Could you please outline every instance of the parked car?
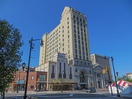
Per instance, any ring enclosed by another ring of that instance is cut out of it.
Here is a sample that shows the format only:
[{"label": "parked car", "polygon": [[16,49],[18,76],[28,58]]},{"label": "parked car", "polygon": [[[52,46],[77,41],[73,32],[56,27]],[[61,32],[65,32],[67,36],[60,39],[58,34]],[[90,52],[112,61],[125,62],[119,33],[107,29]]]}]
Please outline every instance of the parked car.
[{"label": "parked car", "polygon": [[89,88],[85,91],[88,93],[95,93],[96,92],[96,88],[94,87],[90,87],[92,88]]}]

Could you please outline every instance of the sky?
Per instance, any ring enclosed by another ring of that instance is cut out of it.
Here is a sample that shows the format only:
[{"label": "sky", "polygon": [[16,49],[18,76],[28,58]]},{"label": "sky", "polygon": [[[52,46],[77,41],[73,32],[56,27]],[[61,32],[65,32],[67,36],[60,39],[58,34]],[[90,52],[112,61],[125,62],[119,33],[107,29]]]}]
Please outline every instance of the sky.
[{"label": "sky", "polygon": [[[22,62],[23,63],[24,61],[27,65],[28,63],[29,49],[29,41],[32,37],[35,39],[41,39],[45,32],[46,33],[50,33],[60,22],[62,12],[65,6],[69,6],[83,13],[87,17],[88,25],[88,30],[90,46],[90,53],[92,54],[96,54],[106,56],[113,56],[115,69],[118,73],[119,71],[119,76],[126,75],[126,73],[132,73],[132,5],[132,0],[0,0],[0,19],[5,19],[6,20],[15,27],[19,29],[22,36],[22,40],[25,44],[21,47],[21,51],[23,51]],[[35,44],[32,54],[30,66],[33,67],[38,66],[39,60],[40,41],[37,41],[33,43]]]}]

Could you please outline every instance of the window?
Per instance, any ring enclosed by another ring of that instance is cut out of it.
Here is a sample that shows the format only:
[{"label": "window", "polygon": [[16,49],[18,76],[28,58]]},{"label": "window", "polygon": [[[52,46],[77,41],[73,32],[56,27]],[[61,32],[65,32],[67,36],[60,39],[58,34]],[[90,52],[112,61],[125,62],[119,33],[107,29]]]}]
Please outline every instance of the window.
[{"label": "window", "polygon": [[31,80],[35,79],[34,78],[34,76],[31,76]]},{"label": "window", "polygon": [[75,53],[77,54],[77,49],[75,49]]},{"label": "window", "polygon": [[66,67],[64,62],[64,75],[66,72]]},{"label": "window", "polygon": [[69,30],[66,32],[69,33]]},{"label": "window", "polygon": [[77,69],[75,69],[75,72],[77,72]]},{"label": "window", "polygon": [[83,50],[83,55],[85,55],[85,52]]},{"label": "window", "polygon": [[85,20],[83,20],[83,23],[85,23]]},{"label": "window", "polygon": [[78,21],[78,16],[77,19]]},{"label": "window", "polygon": [[77,25],[79,25],[79,22],[77,22]]},{"label": "window", "polygon": [[61,61],[60,63],[60,74],[61,72]]},{"label": "window", "polygon": [[76,23],[75,19],[74,21],[74,25]]},{"label": "window", "polygon": [[70,48],[70,45],[68,45],[68,48]]},{"label": "window", "polygon": [[44,74],[40,74],[39,77],[40,81],[45,81],[46,80],[46,76]]},{"label": "window", "polygon": [[101,77],[102,76],[98,73],[97,72],[97,77]]},{"label": "window", "polygon": [[75,38],[75,42],[76,44],[76,40]]},{"label": "window", "polygon": [[76,38],[76,34],[74,34],[75,39]]},{"label": "window", "polygon": [[54,64],[52,67],[52,69],[51,78],[55,78],[54,68]]},{"label": "window", "polygon": [[68,50],[68,53],[70,53],[70,50]]},{"label": "window", "polygon": [[70,59],[70,55],[68,55],[69,60]]},{"label": "window", "polygon": [[68,42],[69,44],[69,39]]},{"label": "window", "polygon": [[30,89],[34,89],[34,85],[32,85],[31,84]]},{"label": "window", "polygon": [[82,20],[83,19],[80,19],[80,23]]},{"label": "window", "polygon": [[78,40],[79,45],[80,44],[80,40]]},{"label": "window", "polygon": [[79,54],[81,54],[81,50],[79,50]]},{"label": "window", "polygon": [[76,28],[79,30],[79,27]]},{"label": "window", "polygon": [[76,57],[77,59],[77,55],[76,53]]},{"label": "window", "polygon": [[74,33],[76,33],[76,30],[74,30]]},{"label": "window", "polygon": [[92,73],[90,69],[89,71],[90,75]]},{"label": "window", "polygon": [[69,78],[72,79],[72,68],[70,66],[70,73]]},{"label": "window", "polygon": [[74,20],[75,19],[75,15],[73,15]]},{"label": "window", "polygon": [[75,48],[77,48],[77,44],[75,44]]},{"label": "window", "polygon": [[54,73],[54,64],[52,67],[52,73]]},{"label": "window", "polygon": [[74,27],[75,28],[76,28],[75,24]]}]

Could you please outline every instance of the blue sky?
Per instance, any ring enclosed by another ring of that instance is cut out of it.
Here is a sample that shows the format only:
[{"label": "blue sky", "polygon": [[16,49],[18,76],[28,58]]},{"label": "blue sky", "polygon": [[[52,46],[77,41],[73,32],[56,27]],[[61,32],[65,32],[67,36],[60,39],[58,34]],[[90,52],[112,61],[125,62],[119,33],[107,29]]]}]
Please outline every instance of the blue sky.
[{"label": "blue sky", "polygon": [[[109,56],[113,56],[114,58],[115,69],[119,72],[119,75],[124,75],[129,72],[132,72],[132,5],[132,1],[130,0],[0,0],[0,19],[6,19],[9,23],[14,25],[14,27],[18,28],[20,31],[22,35],[22,40],[24,43],[23,47],[20,49],[23,51],[22,62],[26,62],[26,64],[28,63],[29,45],[29,41],[32,37],[35,39],[41,38],[44,33],[49,32],[55,28],[59,23],[61,18],[61,14],[65,6],[69,6],[81,12],[87,16],[88,23],[88,27],[90,46],[90,50],[91,54],[95,53],[100,55]],[[34,42],[35,46],[33,52],[32,50],[31,66],[36,66],[38,65],[39,57],[39,43],[41,42]]]}]

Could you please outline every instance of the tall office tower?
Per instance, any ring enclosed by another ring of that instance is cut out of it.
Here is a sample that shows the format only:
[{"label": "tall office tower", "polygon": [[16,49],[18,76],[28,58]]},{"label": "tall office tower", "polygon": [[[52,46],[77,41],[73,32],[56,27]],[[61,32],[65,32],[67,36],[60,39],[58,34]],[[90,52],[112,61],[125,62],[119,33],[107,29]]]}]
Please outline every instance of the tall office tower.
[{"label": "tall office tower", "polygon": [[66,54],[69,63],[70,60],[80,60],[89,61],[90,59],[90,51],[88,37],[87,19],[85,15],[77,11],[70,7],[65,7],[64,9],[61,17],[60,24],[54,29],[49,33],[45,33],[43,36],[44,45],[40,48],[40,56],[39,65],[44,64],[49,61],[52,61],[55,53],[62,53]]}]

